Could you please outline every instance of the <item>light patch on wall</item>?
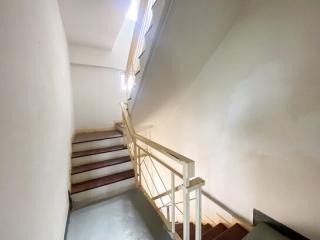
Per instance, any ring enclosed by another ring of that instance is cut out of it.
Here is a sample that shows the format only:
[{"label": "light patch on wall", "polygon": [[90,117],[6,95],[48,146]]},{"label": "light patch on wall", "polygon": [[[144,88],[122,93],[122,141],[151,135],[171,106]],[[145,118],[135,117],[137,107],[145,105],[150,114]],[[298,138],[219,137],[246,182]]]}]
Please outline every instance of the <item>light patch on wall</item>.
[{"label": "light patch on wall", "polygon": [[126,91],[126,86],[125,77],[125,73],[122,73],[121,76],[121,89],[122,91]]},{"label": "light patch on wall", "polygon": [[132,1],[128,10],[126,14],[126,18],[135,22],[136,22],[138,14],[139,0],[132,0]]},{"label": "light patch on wall", "polygon": [[132,75],[128,76],[127,80],[126,81],[125,74],[124,72],[122,75],[121,73],[121,86],[122,90],[127,92],[130,95],[131,92],[133,87],[135,86],[135,76]]}]

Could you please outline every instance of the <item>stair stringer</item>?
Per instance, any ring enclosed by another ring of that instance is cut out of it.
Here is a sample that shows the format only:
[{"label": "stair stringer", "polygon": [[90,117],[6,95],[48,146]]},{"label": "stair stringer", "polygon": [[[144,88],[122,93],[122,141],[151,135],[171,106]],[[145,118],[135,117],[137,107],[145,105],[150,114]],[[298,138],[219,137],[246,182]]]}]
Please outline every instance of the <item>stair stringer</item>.
[{"label": "stair stringer", "polygon": [[144,82],[144,77],[148,70],[149,65],[153,58],[154,51],[158,44],[161,35],[164,28],[172,6],[174,0],[156,0],[152,8],[153,17],[152,17],[150,29],[146,32],[145,37],[145,47],[144,51],[139,58],[140,60],[140,68],[135,77],[135,85],[131,91],[128,103],[129,112],[132,112],[134,108],[137,96],[138,96]]}]

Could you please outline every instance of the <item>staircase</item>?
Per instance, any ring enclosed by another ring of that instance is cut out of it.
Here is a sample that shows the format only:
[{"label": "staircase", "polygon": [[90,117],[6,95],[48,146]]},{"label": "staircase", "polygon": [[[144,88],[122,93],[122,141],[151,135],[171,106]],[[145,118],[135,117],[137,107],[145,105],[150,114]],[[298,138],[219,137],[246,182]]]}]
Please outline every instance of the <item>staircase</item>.
[{"label": "staircase", "polygon": [[130,85],[129,81],[132,80],[134,81],[132,88],[127,88],[128,103],[130,108],[132,108],[139,91],[142,84],[143,78],[147,70],[147,66],[151,60],[153,51],[156,45],[156,40],[161,33],[161,30],[166,20],[167,14],[173,1],[171,0],[141,0],[140,3],[139,15],[135,29],[132,43],[128,59],[126,70],[126,84]]},{"label": "staircase", "polygon": [[123,136],[121,132],[117,130],[111,130],[109,131],[101,131],[81,133],[75,135],[72,145],[72,160],[71,181],[72,185],[71,190],[71,195],[73,206],[73,208],[78,208],[93,202],[105,199],[119,194],[134,187],[134,172],[132,168],[131,160],[128,154],[128,150],[123,141]]},{"label": "staircase", "polygon": [[[248,233],[248,231],[242,227],[242,226],[237,223],[232,226],[228,229],[224,224],[220,223],[214,226],[213,226],[209,224],[202,224],[202,240],[240,240],[244,238]],[[177,233],[182,240],[183,238],[183,224],[181,223],[177,223],[175,228]],[[191,223],[190,224],[190,240],[195,240],[195,224]]]},{"label": "staircase", "polygon": [[[135,181],[134,182],[135,175],[128,149],[124,142],[123,132],[116,130],[111,130],[109,131],[100,131],[81,133],[76,134],[73,140],[72,147],[72,159],[71,182],[72,183],[71,192],[72,204],[74,209],[79,208],[91,203],[115,196],[134,187]],[[249,232],[237,223],[228,229],[224,224],[220,223],[214,226],[210,224],[202,224],[201,230],[202,234],[202,240],[240,240]],[[183,223],[175,223],[175,231],[177,235],[176,239],[183,238]],[[196,227],[194,223],[190,223],[189,227],[190,235],[190,240],[196,240]]]}]

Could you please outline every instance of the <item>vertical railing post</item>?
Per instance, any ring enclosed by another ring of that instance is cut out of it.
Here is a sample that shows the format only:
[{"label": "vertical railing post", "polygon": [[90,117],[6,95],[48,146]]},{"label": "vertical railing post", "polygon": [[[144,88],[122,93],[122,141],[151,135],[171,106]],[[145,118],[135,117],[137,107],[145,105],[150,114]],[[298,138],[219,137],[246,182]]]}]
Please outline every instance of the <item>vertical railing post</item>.
[{"label": "vertical railing post", "polygon": [[123,135],[124,145],[126,145],[127,147],[128,143],[127,138],[126,134],[127,136],[126,129],[126,125],[124,113],[122,111],[122,121],[123,127],[122,132],[123,130]]},{"label": "vertical railing post", "polygon": [[137,166],[138,160],[137,151],[136,140],[134,139],[132,139],[133,143],[134,150],[133,157],[133,161],[135,173],[135,181],[137,188],[138,186],[138,169],[137,171],[138,167],[137,169],[138,164]]},{"label": "vertical railing post", "polygon": [[189,167],[187,163],[184,163],[183,166],[183,240],[190,240],[190,210],[189,191],[188,187],[189,185]]},{"label": "vertical railing post", "polygon": [[171,230],[172,234],[175,234],[175,175],[172,171],[171,173]]},{"label": "vertical railing post", "polygon": [[195,240],[201,240],[201,221],[202,223],[201,217],[202,213],[201,210],[202,206],[201,191],[201,187],[200,187],[195,190],[196,197],[196,201],[195,205],[196,209],[196,233]]},{"label": "vertical railing post", "polygon": [[166,215],[168,222],[170,218],[170,205],[167,205],[166,208]]},{"label": "vertical railing post", "polygon": [[138,168],[138,186],[141,186],[141,173],[142,175],[141,170],[141,158],[140,160],[141,156],[140,157],[141,152],[139,151],[141,151],[139,147],[138,150],[138,164],[137,162]]},{"label": "vertical railing post", "polygon": [[189,240],[190,238],[190,207],[189,196],[189,192],[188,188],[184,187],[183,192],[183,240]]}]

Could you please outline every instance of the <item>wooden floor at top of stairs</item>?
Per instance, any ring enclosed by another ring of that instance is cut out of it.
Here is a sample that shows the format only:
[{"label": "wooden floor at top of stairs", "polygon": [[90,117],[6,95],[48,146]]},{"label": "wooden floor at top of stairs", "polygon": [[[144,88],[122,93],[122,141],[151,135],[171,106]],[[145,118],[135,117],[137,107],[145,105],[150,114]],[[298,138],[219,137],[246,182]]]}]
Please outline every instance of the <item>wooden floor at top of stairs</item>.
[{"label": "wooden floor at top of stairs", "polygon": [[122,137],[123,135],[119,131],[115,130],[110,130],[108,131],[102,131],[92,132],[80,133],[76,134],[73,140],[73,144],[75,144],[89,142],[101,140],[116,138]]},{"label": "wooden floor at top of stairs", "polygon": [[75,194],[78,193],[92,189],[107,185],[134,177],[134,170],[132,169],[130,170],[129,170],[118,173],[103,177],[74,184],[72,184],[71,194]]},{"label": "wooden floor at top of stairs", "polygon": [[127,162],[128,162],[131,160],[129,156],[123,156],[125,157],[121,157],[108,160],[101,161],[83,165],[72,167],[72,175],[89,171],[97,169],[115,165],[120,164]]},{"label": "wooden floor at top of stairs", "polygon": [[81,157],[104,153],[117,151],[122,150],[128,148],[124,145],[117,145],[115,146],[100,148],[93,149],[80,151],[74,152],[72,154],[72,158],[76,158]]}]

